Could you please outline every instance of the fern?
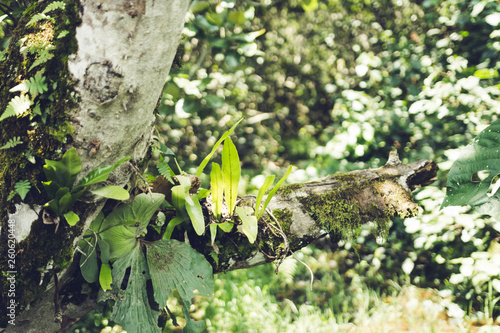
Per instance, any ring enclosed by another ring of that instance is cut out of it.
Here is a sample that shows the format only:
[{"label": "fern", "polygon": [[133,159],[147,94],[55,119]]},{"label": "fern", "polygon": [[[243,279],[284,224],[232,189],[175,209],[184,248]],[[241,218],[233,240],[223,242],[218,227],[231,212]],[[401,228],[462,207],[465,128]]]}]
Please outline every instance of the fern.
[{"label": "fern", "polygon": [[37,93],[42,94],[47,91],[48,91],[48,87],[46,83],[45,82],[45,76],[40,76],[42,75],[38,74],[36,75],[25,82],[27,88],[29,92],[32,96],[36,94]]},{"label": "fern", "polygon": [[31,187],[31,182],[30,184],[29,180],[21,180],[16,183],[14,187],[17,194],[19,194],[22,200],[24,200]]},{"label": "fern", "polygon": [[46,62],[54,57],[54,55],[49,52],[55,47],[51,46],[47,48],[40,52],[38,57],[31,66],[28,71],[30,71],[34,68]]},{"label": "fern", "polygon": [[161,161],[157,164],[157,168],[160,174],[166,178],[169,182],[173,184],[174,182],[172,178],[175,174],[173,171],[165,161]]},{"label": "fern", "polygon": [[52,11],[59,9],[65,10],[65,2],[63,1],[55,1],[47,6],[42,13],[45,14]]},{"label": "fern", "polygon": [[9,103],[6,109],[0,118],[0,122],[1,121],[9,117],[16,116],[20,116],[24,114],[25,112],[29,110],[31,103],[31,102],[28,96],[24,95],[20,96],[15,96]]},{"label": "fern", "polygon": [[55,20],[49,16],[43,13],[38,13],[34,15],[33,15],[29,22],[26,25],[26,27],[28,27],[35,23],[40,21],[43,20],[48,20],[52,22],[53,23],[55,23]]},{"label": "fern", "polygon": [[19,144],[21,144],[23,143],[20,138],[21,137],[14,137],[10,139],[4,146],[0,147],[0,149],[8,149],[14,147]]}]

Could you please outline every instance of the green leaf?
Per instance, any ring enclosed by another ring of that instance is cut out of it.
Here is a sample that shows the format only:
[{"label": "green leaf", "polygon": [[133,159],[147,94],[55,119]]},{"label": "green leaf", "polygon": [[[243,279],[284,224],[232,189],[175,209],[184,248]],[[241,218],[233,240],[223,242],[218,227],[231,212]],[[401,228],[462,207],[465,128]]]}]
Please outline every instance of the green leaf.
[{"label": "green leaf", "polygon": [[108,263],[109,261],[110,248],[109,244],[105,241],[101,239],[98,239],[98,244],[100,252],[100,258],[102,263]]},{"label": "green leaf", "polygon": [[173,178],[175,175],[175,174],[168,164],[167,162],[162,160],[156,165],[159,173],[167,179],[170,183],[174,184]]},{"label": "green leaf", "polygon": [[223,223],[217,223],[218,226],[225,232],[230,232],[232,229],[234,225],[233,223],[229,222],[225,222]]},{"label": "green leaf", "polygon": [[268,188],[274,183],[275,175],[271,175],[266,177],[264,183],[260,188],[258,194],[256,198],[255,213],[256,216],[259,216],[260,208],[262,199]]},{"label": "green leaf", "polygon": [[56,184],[60,187],[66,187],[71,188],[76,179],[77,175],[81,170],[81,161],[74,147],[73,147],[65,153],[60,161],[45,160],[44,172],[46,176],[48,181],[51,181]]},{"label": "green leaf", "polygon": [[123,328],[129,332],[154,333],[161,333],[161,329],[157,325],[159,313],[151,309],[149,305],[147,286],[147,280],[151,279],[145,256],[138,241],[136,245],[113,263],[112,278],[113,283],[111,292],[103,293],[100,300],[111,298],[116,300],[111,317],[112,320],[120,324]]},{"label": "green leaf", "polygon": [[0,122],[6,118],[13,116],[19,116],[23,115],[26,111],[28,111],[31,105],[31,102],[28,95],[20,95],[22,96],[17,96],[13,97],[7,106],[5,111],[0,118]]},{"label": "green leaf", "polygon": [[26,88],[31,96],[35,96],[37,94],[42,94],[47,91],[48,91],[48,86],[45,82],[46,77],[39,75],[41,74],[38,74],[33,77],[32,76],[29,80],[25,81]]},{"label": "green leaf", "polygon": [[242,222],[242,231],[247,237],[250,243],[254,243],[256,239],[258,231],[258,225],[256,216],[253,215],[254,210],[250,207],[236,207],[235,210]]},{"label": "green leaf", "polygon": [[50,51],[56,47],[52,46],[50,47],[48,47],[39,53],[38,57],[33,63],[30,67],[28,71],[30,71],[34,68],[46,62],[54,57],[54,56]]},{"label": "green leaf", "polygon": [[154,291],[154,298],[160,307],[164,307],[172,290],[177,289],[184,304],[184,311],[188,324],[196,326],[202,324],[193,322],[188,313],[191,303],[192,297],[198,296],[210,297],[213,293],[214,285],[212,267],[208,262],[203,255],[191,248],[188,244],[174,240],[160,240],[155,242],[146,244],[146,256]]},{"label": "green leaf", "polygon": [[500,176],[500,120],[497,120],[479,134],[473,142],[473,143],[462,149],[460,158],[455,161],[448,175],[446,196],[441,208],[449,206],[470,205],[481,212],[498,218],[500,215],[500,194],[497,190],[497,182]]},{"label": "green leaf", "polygon": [[292,166],[289,166],[286,173],[273,188],[269,194],[268,195],[265,201],[262,209],[257,217],[258,221],[261,218],[265,211],[269,203],[276,192],[280,187],[292,171]]},{"label": "green leaf", "polygon": [[488,79],[497,78],[499,75],[498,71],[494,69],[490,68],[482,68],[484,69],[480,69],[474,72],[474,76],[479,78],[480,79]]},{"label": "green leaf", "polygon": [[196,233],[201,236],[205,230],[205,222],[204,217],[197,193],[191,196],[191,200],[186,200],[186,209]]},{"label": "green leaf", "polygon": [[316,0],[302,0],[301,5],[305,12],[310,12],[316,10],[318,7],[318,1]]},{"label": "green leaf", "polygon": [[19,195],[21,198],[21,200],[24,200],[31,187],[31,182],[30,184],[29,180],[21,180],[17,182],[16,181],[15,187],[14,185],[15,190]]},{"label": "green leaf", "polygon": [[211,223],[209,226],[210,230],[211,240],[211,244],[214,244],[216,237],[218,226],[217,228],[217,223]]},{"label": "green leaf", "polygon": [[110,260],[114,260],[124,255],[133,249],[136,245],[138,241],[138,237],[145,231],[150,220],[153,215],[164,200],[164,194],[153,193],[153,202],[149,194],[142,193],[136,196],[134,202],[126,204],[122,204],[114,210],[105,218],[100,227],[100,237],[110,245]]},{"label": "green leaf", "polygon": [[112,285],[111,287],[112,281],[112,274],[110,265],[106,263],[102,263],[99,275],[99,281],[100,285],[104,291],[111,290],[112,290]]},{"label": "green leaf", "polygon": [[175,229],[176,226],[185,221],[185,219],[184,218],[180,216],[177,216],[171,220],[170,221],[167,226],[164,234],[162,238],[165,239],[170,239],[174,229]]},{"label": "green leaf", "polygon": [[130,196],[128,191],[121,187],[117,186],[105,186],[89,191],[95,195],[98,195],[103,197],[112,199],[117,200],[128,200]]},{"label": "green leaf", "polygon": [[80,267],[82,275],[87,282],[92,283],[96,282],[98,278],[98,269],[96,247],[96,239],[97,238],[93,237],[88,240],[84,239],[80,240],[78,244],[79,247],[82,252],[80,259]]},{"label": "green leaf", "polygon": [[237,123],[232,126],[229,130],[225,132],[222,136],[216,143],[212,149],[209,155],[206,156],[198,168],[196,174],[196,176],[200,177],[203,172],[204,169],[222,142],[233,132],[236,127],[243,119],[240,119]]},{"label": "green leaf", "polygon": [[12,137],[7,143],[1,147],[0,148],[1,149],[8,149],[16,146],[23,143],[20,138],[21,137]]},{"label": "green leaf", "polygon": [[220,166],[216,163],[212,163],[212,168],[210,176],[211,181],[212,197],[212,208],[213,214],[216,220],[220,220],[221,216],[222,209],[223,203],[223,197],[224,189],[223,178]]},{"label": "green leaf", "polygon": [[78,184],[74,189],[78,189],[83,187],[88,186],[104,181],[106,181],[110,173],[116,169],[120,165],[124,162],[130,160],[130,155],[119,160],[116,164],[109,166],[105,166],[99,167],[95,169],[86,175]]},{"label": "green leaf", "polygon": [[80,219],[79,216],[72,211],[70,211],[66,213],[65,212],[64,216],[66,220],[70,226],[74,226]]},{"label": "green leaf", "polygon": [[223,177],[224,191],[227,207],[228,205],[229,214],[232,215],[236,203],[238,191],[238,186],[241,173],[241,169],[240,162],[237,150],[230,138],[226,138],[223,149],[222,154],[222,171]]},{"label": "green leaf", "polygon": [[228,13],[228,17],[229,21],[233,22],[233,23],[241,25],[245,23],[246,21],[245,13],[243,12],[238,12],[232,11]]}]

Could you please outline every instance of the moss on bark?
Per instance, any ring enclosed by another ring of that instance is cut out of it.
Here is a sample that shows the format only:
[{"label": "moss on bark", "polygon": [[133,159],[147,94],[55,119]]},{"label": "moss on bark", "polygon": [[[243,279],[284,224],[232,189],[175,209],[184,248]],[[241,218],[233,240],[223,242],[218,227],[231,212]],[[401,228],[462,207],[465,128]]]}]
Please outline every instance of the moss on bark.
[{"label": "moss on bark", "polygon": [[[21,17],[18,25],[13,32],[6,59],[0,65],[0,114],[2,114],[13,97],[19,95],[19,91],[12,94],[9,90],[24,81],[39,75],[44,75],[48,91],[30,96],[40,107],[42,115],[35,115],[35,104],[31,105],[30,110],[19,117],[9,117],[0,122],[0,146],[4,145],[12,138],[19,137],[23,143],[12,148],[0,150],[0,220],[5,231],[9,214],[15,211],[14,203],[21,201],[18,195],[9,201],[8,197],[17,181],[27,179],[33,185],[23,203],[31,205],[42,205],[49,200],[40,182],[45,178],[42,172],[45,159],[58,160],[61,156],[65,146],[71,143],[73,131],[70,121],[72,115],[78,106],[78,97],[73,88],[74,84],[67,66],[69,56],[77,52],[77,45],[75,37],[76,28],[79,24],[78,0],[65,1],[65,8],[51,11],[47,14],[54,20],[42,20],[26,26],[34,14],[42,12],[52,1],[46,1],[32,4]],[[43,224],[41,217],[33,223],[29,236],[16,246],[16,293],[17,311],[21,310],[39,296],[44,291],[49,279],[41,280],[41,272],[52,262],[51,274],[67,267],[71,262],[73,251],[73,237],[81,232],[81,228],[60,228],[56,235],[52,227]],[[7,271],[6,252],[6,232],[1,234],[0,251],[0,266],[3,271]],[[43,50],[49,50],[52,58],[37,66],[33,66]],[[0,286],[3,292],[6,288],[6,279],[1,279]],[[34,52],[22,52],[22,48],[31,48]]]}]

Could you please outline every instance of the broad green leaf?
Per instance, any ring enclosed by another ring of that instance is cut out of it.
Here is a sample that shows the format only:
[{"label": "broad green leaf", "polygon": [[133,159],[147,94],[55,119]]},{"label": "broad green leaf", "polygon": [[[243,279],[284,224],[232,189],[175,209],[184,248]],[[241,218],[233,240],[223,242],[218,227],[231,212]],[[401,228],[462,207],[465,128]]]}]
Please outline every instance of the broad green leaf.
[{"label": "broad green leaf", "polygon": [[222,211],[224,187],[222,174],[220,166],[216,163],[212,163],[212,168],[210,176],[211,181],[212,197],[212,208],[213,214],[216,220],[220,220]]},{"label": "broad green leaf", "polygon": [[481,212],[497,218],[500,216],[500,193],[495,189],[500,173],[500,120],[497,120],[479,134],[474,141],[461,151],[461,157],[455,161],[448,175],[446,196],[441,208],[449,206],[470,205]]},{"label": "broad green leaf", "polygon": [[65,212],[64,216],[66,220],[70,226],[74,226],[80,219],[78,215],[72,211],[70,211],[66,213]]},{"label": "broad green leaf", "polygon": [[80,267],[82,275],[87,282],[92,283],[96,282],[98,278],[98,269],[96,247],[96,238],[91,236],[90,238],[86,238],[79,241],[78,246],[82,252],[80,259]]},{"label": "broad green leaf", "polygon": [[196,176],[200,177],[203,172],[204,169],[222,142],[233,132],[236,127],[243,119],[240,119],[237,123],[232,126],[229,130],[225,132],[222,136],[216,143],[212,149],[209,155],[206,156],[198,168],[196,174]]},{"label": "broad green leaf", "polygon": [[[71,193],[68,190],[59,200],[59,201],[58,205],[60,214],[63,214],[68,211],[68,210],[70,206],[73,202]],[[62,189],[66,189],[68,188],[64,188]]]},{"label": "broad green leaf", "polygon": [[161,240],[146,244],[146,256],[154,292],[155,301],[162,307],[166,305],[167,300],[172,290],[177,289],[183,301],[185,310],[186,320],[191,325],[197,326],[190,318],[186,311],[190,308],[192,298],[195,296],[201,296],[208,297],[212,296],[214,287],[212,267],[208,262],[203,255],[191,248],[188,244],[174,240]]},{"label": "broad green leaf", "polygon": [[262,199],[265,193],[270,186],[274,183],[275,175],[271,175],[266,177],[264,183],[260,188],[258,194],[256,198],[255,213],[256,216],[259,216],[260,208]]},{"label": "broad green leaf", "polygon": [[52,172],[44,170],[48,181],[52,181],[61,187],[66,187],[71,188],[78,174],[81,170],[81,161],[74,146],[65,153],[60,161],[45,160],[46,165],[52,168]]},{"label": "broad green leaf", "polygon": [[203,235],[205,228],[205,222],[204,217],[197,193],[191,196],[191,200],[186,200],[186,209],[190,218],[195,231],[199,236]]},{"label": "broad green leaf", "polygon": [[104,181],[106,181],[110,173],[116,169],[120,165],[124,162],[130,160],[130,155],[119,160],[116,164],[109,166],[105,166],[99,167],[95,169],[86,175],[78,184],[75,188],[78,189],[82,187],[88,186]]},{"label": "broad green leaf", "polygon": [[99,275],[99,281],[100,285],[104,291],[111,290],[112,290],[112,274],[110,265],[106,263],[102,263]]},{"label": "broad green leaf", "polygon": [[265,201],[262,209],[257,217],[257,219],[260,219],[264,213],[269,203],[276,192],[280,187],[292,171],[292,166],[289,166],[287,170],[287,173],[281,178],[268,195]]},{"label": "broad green leaf", "polygon": [[147,284],[147,280],[151,279],[145,256],[138,242],[131,250],[114,262],[112,272],[112,291],[103,293],[100,300],[111,298],[116,300],[111,317],[111,319],[119,324],[129,332],[154,333],[160,333],[162,330],[157,325],[159,313],[151,309],[148,297]]},{"label": "broad green leaf", "polygon": [[258,222],[253,210],[251,207],[236,207],[235,210],[242,222],[242,230],[249,240],[250,243],[254,243],[256,239],[258,232]]},{"label": "broad green leaf", "polygon": [[134,203],[122,204],[108,215],[101,224],[100,231],[100,237],[110,245],[110,260],[114,260],[124,255],[133,249],[138,242],[137,238],[144,232],[151,218],[158,208],[162,203],[165,195],[157,193],[153,193],[153,200],[149,194],[142,193],[135,197]]},{"label": "broad green leaf", "polygon": [[232,215],[236,203],[238,191],[238,186],[241,173],[241,169],[240,162],[237,150],[230,138],[225,139],[222,154],[222,170],[224,191],[226,202],[230,215]]},{"label": "broad green leaf", "polygon": [[174,229],[175,229],[176,226],[185,221],[185,220],[183,217],[177,216],[171,220],[168,224],[166,228],[165,232],[162,238],[165,239],[170,239]]},{"label": "broad green leaf", "polygon": [[95,195],[98,195],[103,197],[122,201],[124,200],[128,200],[130,196],[128,191],[121,187],[117,186],[109,185],[111,186],[105,186],[89,191]]}]

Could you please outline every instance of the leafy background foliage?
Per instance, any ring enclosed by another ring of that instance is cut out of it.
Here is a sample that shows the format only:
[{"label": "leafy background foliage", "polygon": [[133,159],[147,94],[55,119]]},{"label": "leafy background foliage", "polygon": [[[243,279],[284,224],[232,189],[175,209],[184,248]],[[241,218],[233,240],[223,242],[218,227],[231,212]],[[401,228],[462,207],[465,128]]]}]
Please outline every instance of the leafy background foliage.
[{"label": "leafy background foliage", "polygon": [[[288,182],[304,181],[335,172],[383,165],[391,149],[397,148],[405,162],[425,158],[437,161],[441,170],[436,184],[414,193],[425,210],[421,217],[405,220],[395,219],[386,240],[376,240],[367,229],[351,242],[341,242],[331,254],[327,242],[315,245],[311,254],[316,258],[325,256],[335,263],[336,277],[326,273],[318,266],[316,272],[320,276],[315,286],[330,296],[336,293],[325,286],[355,283],[369,294],[370,306],[380,306],[372,292],[382,295],[398,294],[403,286],[432,287],[439,291],[444,313],[451,317],[470,318],[484,324],[498,317],[497,297],[500,293],[498,238],[500,226],[493,218],[472,212],[468,207],[439,209],[444,199],[447,174],[454,160],[462,155],[461,148],[468,144],[485,128],[499,117],[499,38],[498,21],[500,6],[496,1],[357,1],[306,1],[290,0],[250,7],[246,2],[224,1],[218,6],[195,1],[185,29],[183,64],[170,74],[159,111],[159,127],[163,142],[173,149],[185,171],[195,167],[206,154],[225,128],[243,116],[243,122],[235,129],[247,191],[254,191],[262,185],[268,172],[282,173],[291,162],[302,169],[289,175]],[[312,293],[306,293],[299,282],[290,282],[272,286],[269,295],[285,294],[297,306],[310,302],[320,309],[333,311],[336,319],[354,313],[364,306],[354,301],[359,294],[348,292],[344,297],[349,306],[335,305]],[[231,327],[223,320],[217,322],[217,308],[209,305],[215,331]],[[296,280],[306,279],[306,272],[297,267],[294,275]],[[318,4],[316,9],[306,12],[304,2]],[[221,285],[232,284],[231,279],[220,278]],[[231,310],[221,304],[224,314]],[[357,322],[353,314],[347,321]],[[243,35],[258,37],[239,38]]]},{"label": "leafy background foliage", "polygon": [[[494,0],[472,1],[347,0],[339,1],[262,0],[258,2],[224,0],[217,3],[194,1],[186,24],[179,64],[169,76],[158,112],[159,140],[174,152],[182,169],[193,174],[216,141],[231,125],[243,118],[233,137],[242,162],[243,191],[256,193],[270,173],[284,174],[287,166],[293,163],[301,168],[288,177],[289,182],[304,181],[335,172],[383,165],[391,149],[397,148],[405,162],[425,158],[437,161],[441,170],[437,182],[414,194],[425,210],[420,217],[405,220],[395,219],[386,240],[376,240],[367,228],[356,239],[336,245],[326,241],[303,250],[302,258],[314,269],[316,278],[312,292],[307,290],[308,272],[291,259],[282,265],[278,278],[273,277],[273,267],[266,266],[216,277],[215,301],[195,300],[199,318],[206,318],[208,331],[227,332],[266,327],[273,331],[296,331],[306,327],[346,330],[356,325],[364,332],[380,317],[388,319],[399,310],[389,307],[391,297],[411,313],[422,311],[423,317],[399,319],[397,327],[411,327],[410,320],[432,324],[423,331],[448,331],[446,318],[467,319],[479,325],[494,323],[499,314],[500,274],[499,222],[465,207],[440,208],[445,196],[445,183],[453,161],[462,156],[462,148],[499,117],[499,98],[500,4]],[[99,328],[108,323],[110,309],[89,319]],[[0,42],[6,44],[8,19],[0,19]],[[30,94],[43,92],[43,81],[24,81],[40,87],[28,89]],[[159,173],[171,174],[165,163]],[[173,309],[177,301],[173,297],[168,305]],[[177,304],[182,308],[182,299],[179,295]],[[6,149],[17,145],[15,139]]]}]

